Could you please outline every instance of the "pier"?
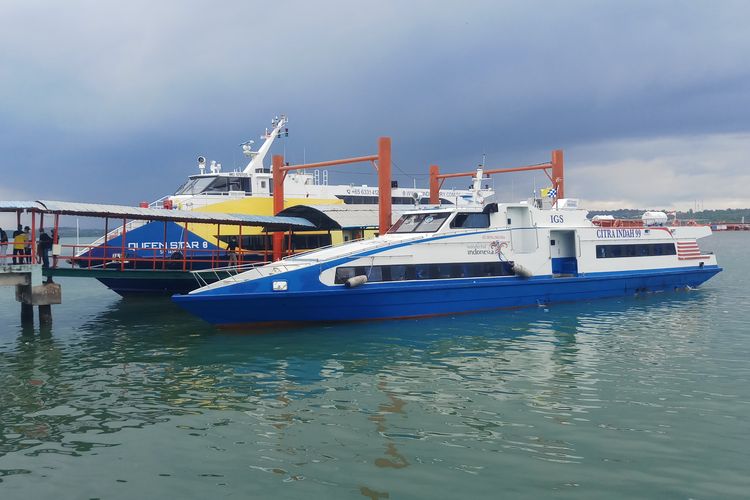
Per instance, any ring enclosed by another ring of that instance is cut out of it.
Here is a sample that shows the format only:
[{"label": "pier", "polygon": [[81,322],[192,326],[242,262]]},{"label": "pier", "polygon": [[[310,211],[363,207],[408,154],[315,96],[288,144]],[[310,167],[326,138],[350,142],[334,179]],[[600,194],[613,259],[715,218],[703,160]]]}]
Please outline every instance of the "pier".
[{"label": "pier", "polygon": [[1,264],[0,269],[0,286],[7,287],[15,287],[16,301],[21,303],[21,314],[22,322],[27,323],[33,321],[33,307],[38,306],[40,324],[49,324],[52,320],[51,305],[62,303],[62,293],[60,285],[51,281],[42,282],[42,266],[38,264]]},{"label": "pier", "polygon": [[[236,272],[249,263],[263,262],[271,255],[271,250],[249,253],[242,250],[242,230],[247,227],[260,227],[267,233],[273,231],[291,236],[295,230],[315,230],[314,224],[302,218],[218,213],[58,201],[36,201],[0,201],[0,212],[15,213],[18,231],[6,230],[9,240],[0,256],[0,287],[15,287],[15,300],[21,304],[21,317],[23,322],[33,321],[33,307],[38,307],[40,325],[52,322],[51,305],[62,303],[62,286],[54,281],[54,277],[77,277],[94,278],[104,282],[109,279],[153,283],[157,292],[159,284],[165,281],[184,283],[184,289],[188,291],[197,285],[192,270],[214,268],[217,279]],[[104,236],[90,245],[64,244],[59,238],[60,216],[68,216],[104,219]],[[128,231],[155,220],[164,224],[163,241],[157,241],[145,254],[132,252],[127,240]],[[189,243],[190,224],[210,224],[217,228],[217,245],[212,248],[196,248]],[[231,250],[218,246],[222,226],[234,226],[239,237],[239,248]],[[180,223],[182,242],[167,242],[167,224]],[[108,230],[113,219],[118,222],[116,230]],[[45,230],[45,219],[52,229],[50,236]],[[25,234],[14,242],[14,237],[21,231]],[[43,240],[46,246],[40,252],[39,245]]]}]

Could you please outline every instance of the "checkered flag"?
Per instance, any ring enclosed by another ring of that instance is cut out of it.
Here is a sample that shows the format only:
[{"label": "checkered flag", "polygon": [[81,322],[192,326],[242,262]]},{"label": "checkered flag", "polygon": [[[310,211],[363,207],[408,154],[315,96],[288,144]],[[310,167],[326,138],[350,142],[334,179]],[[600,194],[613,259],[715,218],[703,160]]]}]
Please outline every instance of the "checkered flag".
[{"label": "checkered flag", "polygon": [[550,188],[547,194],[550,199],[552,199],[556,198],[557,194],[557,190],[554,188]]}]

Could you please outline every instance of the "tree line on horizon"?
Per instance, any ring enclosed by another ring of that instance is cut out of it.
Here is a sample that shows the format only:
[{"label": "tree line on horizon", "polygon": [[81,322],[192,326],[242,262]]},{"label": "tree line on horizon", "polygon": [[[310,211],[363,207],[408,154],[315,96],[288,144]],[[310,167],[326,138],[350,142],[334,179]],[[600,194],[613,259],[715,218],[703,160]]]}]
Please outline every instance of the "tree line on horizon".
[{"label": "tree line on horizon", "polygon": [[[723,209],[695,211],[691,209],[687,211],[677,211],[677,216],[678,220],[693,220],[705,222],[724,222],[741,223],[744,217],[745,222],[750,223],[750,208],[746,209]],[[611,215],[616,218],[631,219],[635,219],[640,218],[645,211],[661,211],[670,214],[672,210],[660,209],[617,209],[615,210],[593,210],[589,211],[589,218],[598,215]]]}]

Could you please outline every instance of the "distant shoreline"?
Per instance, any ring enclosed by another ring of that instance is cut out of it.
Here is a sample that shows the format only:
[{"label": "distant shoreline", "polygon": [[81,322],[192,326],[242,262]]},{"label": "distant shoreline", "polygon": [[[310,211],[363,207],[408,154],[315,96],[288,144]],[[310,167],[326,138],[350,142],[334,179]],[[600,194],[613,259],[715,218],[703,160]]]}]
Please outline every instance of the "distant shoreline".
[{"label": "distant shoreline", "polygon": [[[676,213],[678,220],[695,220],[696,222],[713,223],[725,222],[732,223],[742,223],[744,218],[744,222],[750,222],[750,208],[746,209],[734,209],[694,211],[690,210],[686,212],[678,211]],[[598,215],[611,215],[616,218],[629,219],[640,219],[643,213],[647,211],[662,211],[670,214],[674,211],[657,208],[652,209],[626,209],[604,210],[589,210],[589,218]]]}]

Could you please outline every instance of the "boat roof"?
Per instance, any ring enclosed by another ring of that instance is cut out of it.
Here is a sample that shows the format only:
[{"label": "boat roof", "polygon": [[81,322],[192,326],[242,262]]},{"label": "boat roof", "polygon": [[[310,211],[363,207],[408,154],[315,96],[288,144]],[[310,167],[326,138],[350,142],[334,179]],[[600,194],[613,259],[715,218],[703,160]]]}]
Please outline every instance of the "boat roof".
[{"label": "boat roof", "polygon": [[299,217],[289,217],[220,213],[133,207],[119,205],[43,200],[35,201],[0,201],[0,212],[16,212],[21,211],[45,214],[82,216],[87,217],[97,217],[120,218],[134,220],[151,220],[181,222],[190,222],[237,225],[262,227],[269,230],[310,230],[315,228],[314,224],[307,220]]},{"label": "boat roof", "polygon": [[[282,216],[290,216],[302,218],[313,223],[318,230],[330,230],[375,228],[379,227],[379,214],[378,205],[368,204],[338,204],[336,205],[296,205],[285,209],[277,215]],[[394,204],[392,208],[392,223],[399,219],[406,210]],[[413,206],[408,208],[413,211]]]}]

